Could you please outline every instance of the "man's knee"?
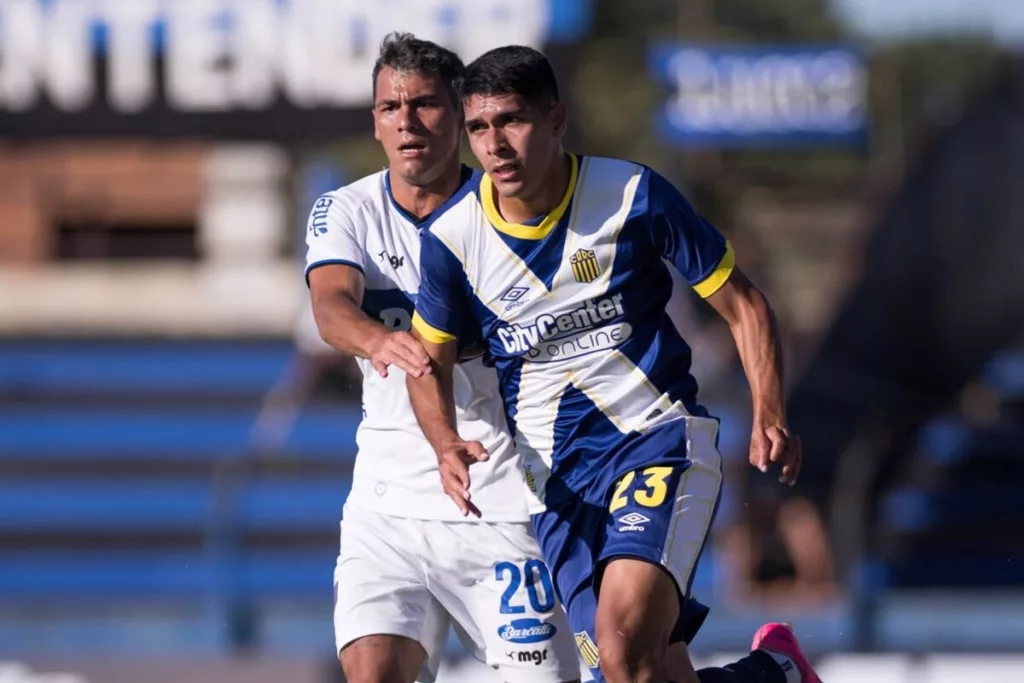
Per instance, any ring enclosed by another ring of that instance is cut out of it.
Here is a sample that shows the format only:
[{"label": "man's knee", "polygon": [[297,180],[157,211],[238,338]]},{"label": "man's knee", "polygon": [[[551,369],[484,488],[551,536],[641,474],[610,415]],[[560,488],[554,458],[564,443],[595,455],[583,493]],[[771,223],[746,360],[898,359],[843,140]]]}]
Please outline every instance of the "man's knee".
[{"label": "man's knee", "polygon": [[652,650],[649,644],[613,631],[605,631],[603,635],[598,635],[598,647],[600,654],[600,669],[608,683],[662,683],[664,667],[659,664],[657,652]]},{"label": "man's knee", "polygon": [[679,614],[678,594],[674,582],[660,567],[641,560],[624,558],[611,561],[605,569],[601,582],[595,627],[601,669],[610,683],[666,680],[667,673],[666,658],[669,637]]},{"label": "man's knee", "polygon": [[375,635],[361,638],[345,646],[339,654],[339,660],[347,683],[414,683],[426,656],[422,646],[418,642],[400,636],[386,635]]}]

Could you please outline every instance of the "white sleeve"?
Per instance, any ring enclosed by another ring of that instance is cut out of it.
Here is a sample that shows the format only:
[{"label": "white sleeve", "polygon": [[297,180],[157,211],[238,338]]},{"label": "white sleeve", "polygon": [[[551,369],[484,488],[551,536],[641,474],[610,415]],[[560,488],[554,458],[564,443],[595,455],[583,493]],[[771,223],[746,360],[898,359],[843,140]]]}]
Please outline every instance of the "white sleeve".
[{"label": "white sleeve", "polygon": [[345,210],[342,200],[325,194],[314,204],[307,223],[306,238],[307,249],[305,275],[307,282],[310,271],[320,266],[331,264],[343,264],[352,266],[365,273],[365,252],[362,245],[365,241],[359,234],[349,211]]}]

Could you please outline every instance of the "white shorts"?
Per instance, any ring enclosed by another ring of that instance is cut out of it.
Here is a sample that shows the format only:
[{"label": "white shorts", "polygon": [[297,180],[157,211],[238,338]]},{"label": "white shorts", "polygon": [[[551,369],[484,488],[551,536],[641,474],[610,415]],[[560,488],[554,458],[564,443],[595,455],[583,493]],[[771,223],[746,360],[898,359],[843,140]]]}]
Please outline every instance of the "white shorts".
[{"label": "white shorts", "polygon": [[579,656],[562,608],[558,604],[549,575],[529,523],[502,523],[430,521],[393,517],[346,504],[341,529],[340,551],[335,574],[335,630],[337,650],[364,636],[382,634],[403,636],[420,642],[428,657],[418,680],[422,683],[434,682],[448,635],[449,624],[454,624],[460,639],[474,657],[494,668],[506,683],[559,683],[580,678]]}]

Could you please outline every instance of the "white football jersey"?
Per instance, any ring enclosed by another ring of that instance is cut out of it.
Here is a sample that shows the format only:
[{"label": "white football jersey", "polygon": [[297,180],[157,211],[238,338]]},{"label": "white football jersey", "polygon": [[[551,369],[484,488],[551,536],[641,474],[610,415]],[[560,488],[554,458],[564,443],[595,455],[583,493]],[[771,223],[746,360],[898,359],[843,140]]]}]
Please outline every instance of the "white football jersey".
[{"label": "white football jersey", "polygon": [[[307,226],[307,282],[310,270],[329,264],[345,264],[360,270],[365,278],[362,310],[393,330],[409,330],[419,287],[420,233],[477,184],[477,174],[464,167],[464,183],[457,193],[429,217],[418,221],[397,205],[391,195],[388,171],[373,174],[321,197],[313,207]],[[357,432],[357,454],[349,503],[387,514],[429,520],[477,520],[472,516],[465,519],[441,488],[435,454],[418,425],[407,394],[405,372],[390,366],[388,377],[383,379],[366,359],[357,359],[363,374],[362,394],[363,418]],[[529,520],[524,491],[524,475],[514,452],[495,373],[478,358],[458,364],[453,377],[459,434],[464,439],[481,441],[491,457],[487,462],[474,464],[470,470],[473,501],[481,510],[483,522],[520,522]]]}]

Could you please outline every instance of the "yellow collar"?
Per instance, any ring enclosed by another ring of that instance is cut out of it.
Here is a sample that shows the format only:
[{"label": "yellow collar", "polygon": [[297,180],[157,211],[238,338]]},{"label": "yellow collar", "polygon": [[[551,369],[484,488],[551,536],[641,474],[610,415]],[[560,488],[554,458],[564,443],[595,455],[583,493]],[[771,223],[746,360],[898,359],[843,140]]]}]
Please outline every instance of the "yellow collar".
[{"label": "yellow collar", "polygon": [[493,184],[489,176],[484,174],[480,187],[481,203],[485,214],[494,227],[501,232],[520,239],[540,240],[547,236],[559,222],[565,213],[573,196],[577,182],[579,163],[576,155],[570,153],[571,165],[571,172],[570,179],[566,192],[557,207],[543,219],[538,226],[510,223],[504,220],[499,211],[496,204]]}]

